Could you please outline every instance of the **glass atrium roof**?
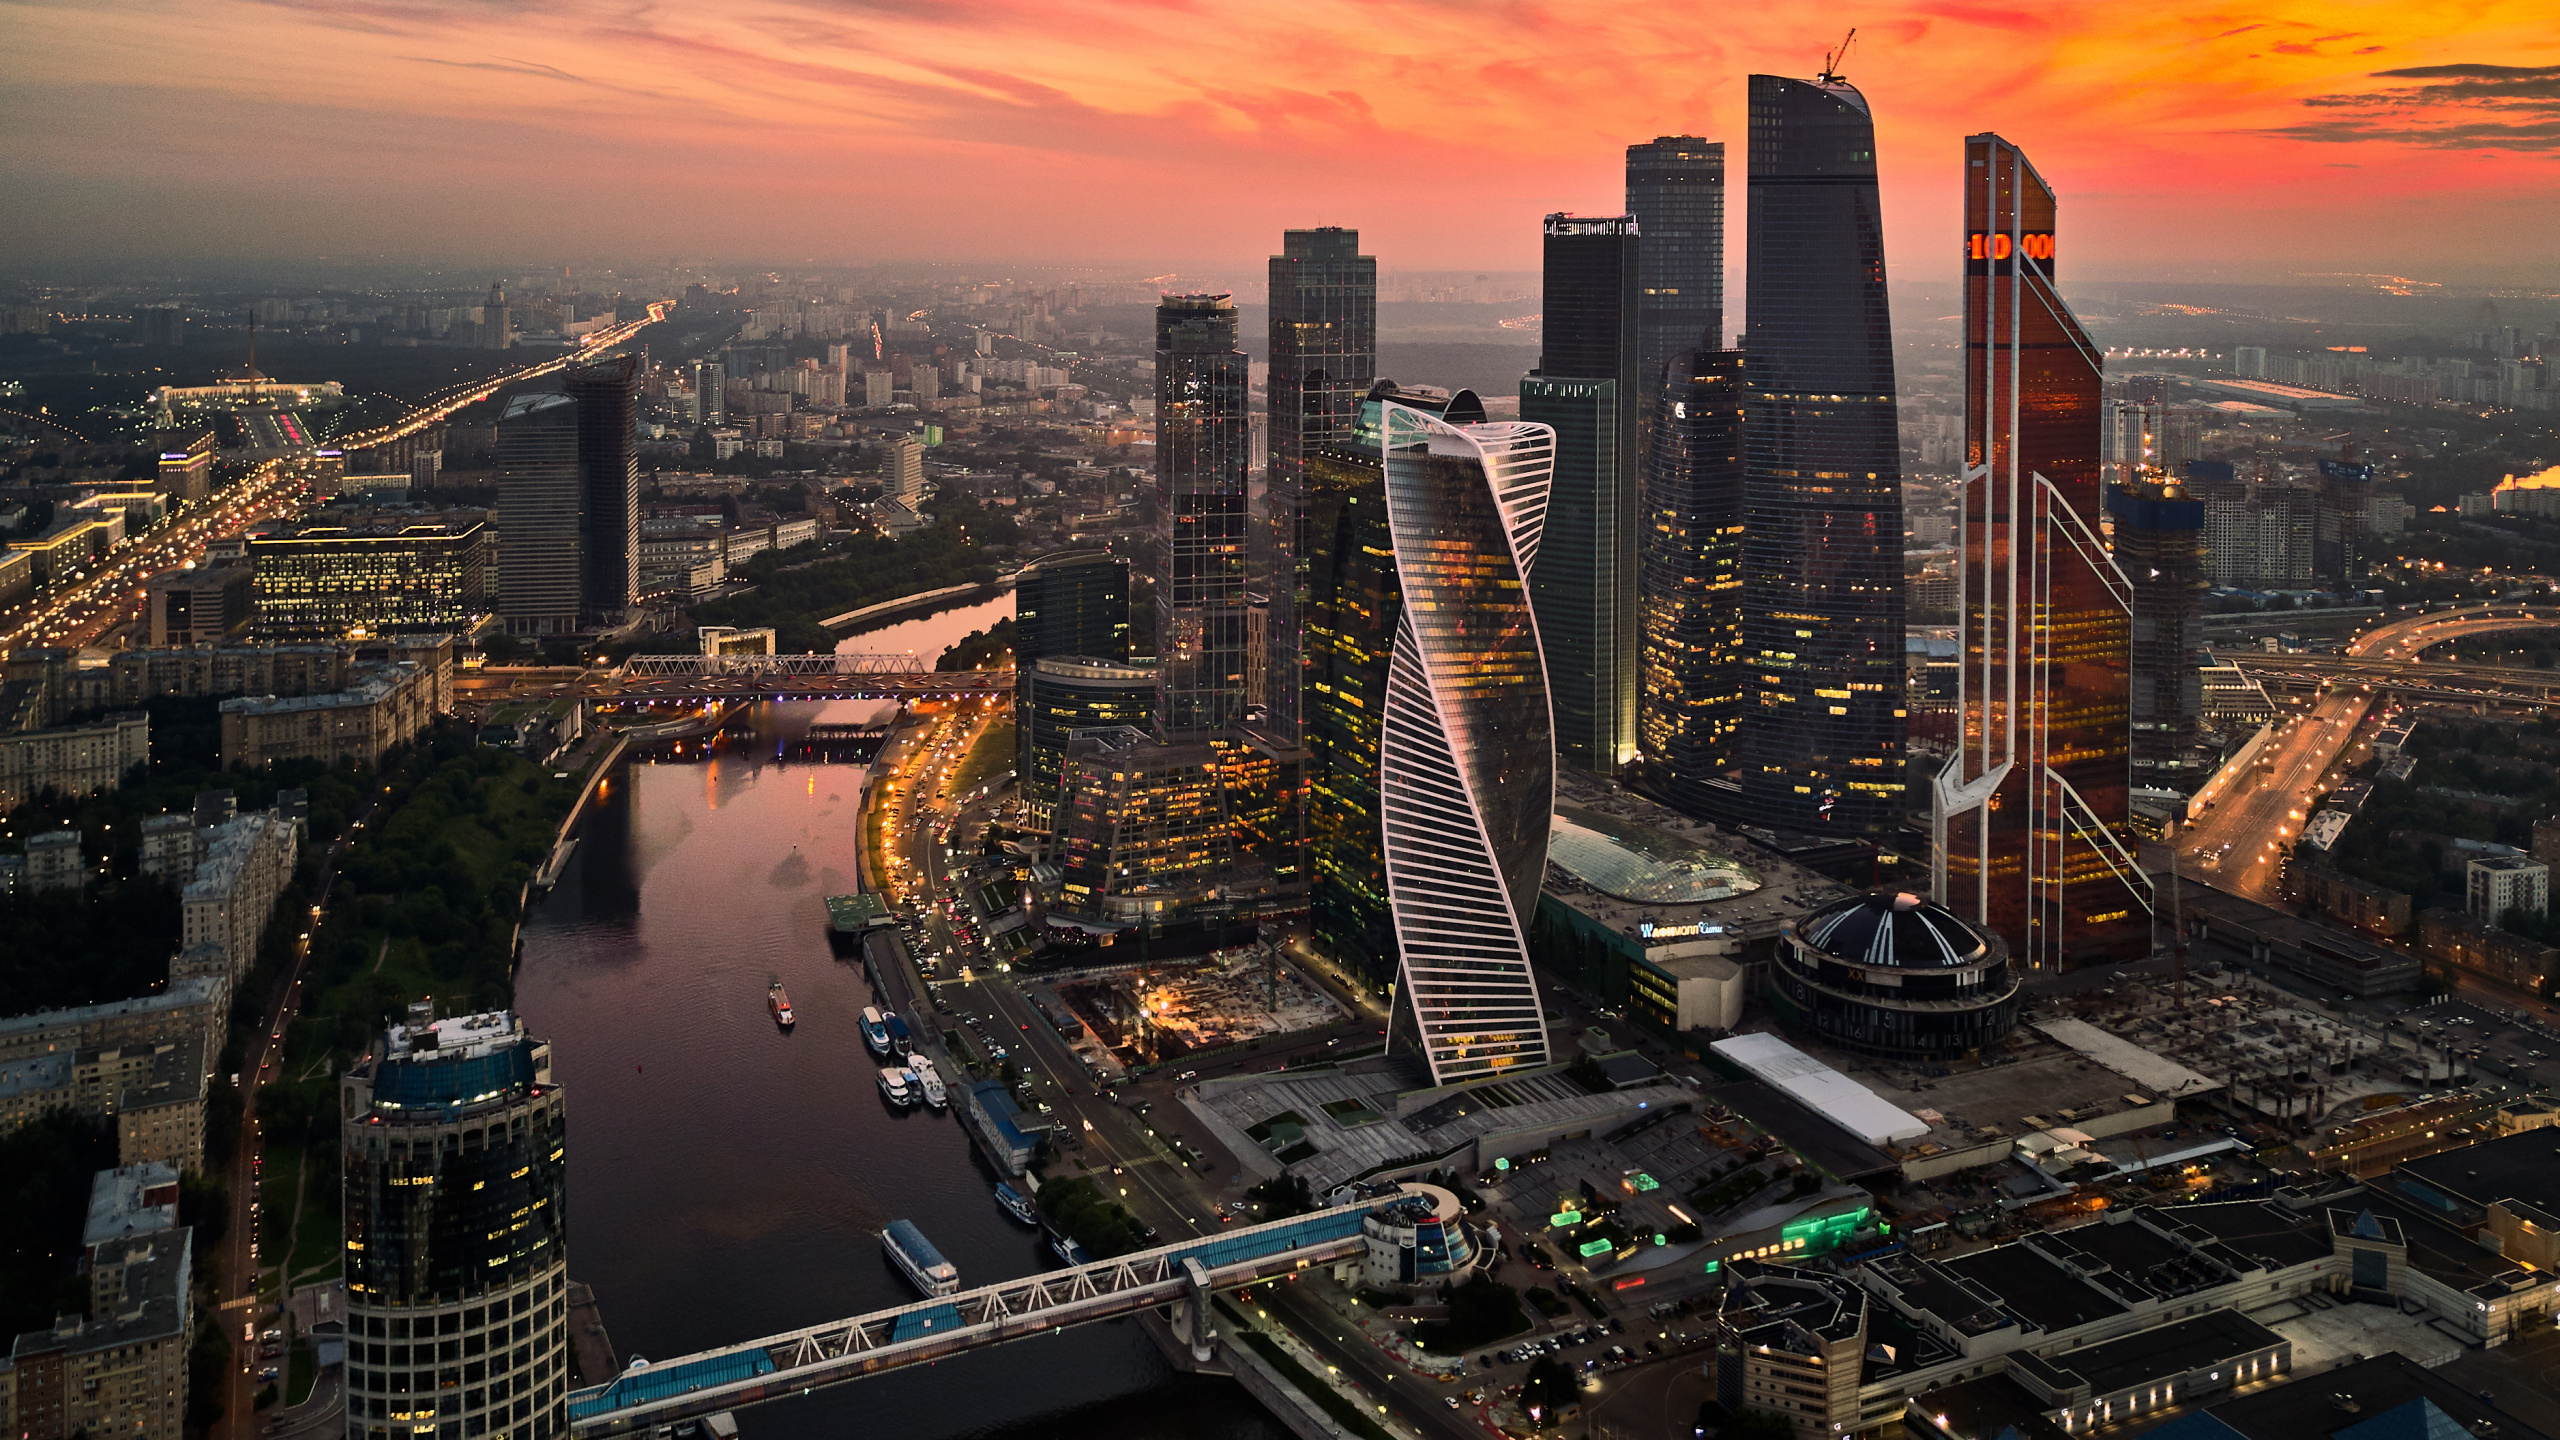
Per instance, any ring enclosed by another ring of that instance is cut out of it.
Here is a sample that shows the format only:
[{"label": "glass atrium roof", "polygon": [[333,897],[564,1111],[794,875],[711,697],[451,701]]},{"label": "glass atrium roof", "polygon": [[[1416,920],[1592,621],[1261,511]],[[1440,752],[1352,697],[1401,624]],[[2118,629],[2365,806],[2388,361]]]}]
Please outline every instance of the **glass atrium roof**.
[{"label": "glass atrium roof", "polygon": [[1592,888],[1618,899],[1653,904],[1704,903],[1758,890],[1763,881],[1739,863],[1669,831],[1573,806],[1560,807],[1553,816],[1549,859]]}]

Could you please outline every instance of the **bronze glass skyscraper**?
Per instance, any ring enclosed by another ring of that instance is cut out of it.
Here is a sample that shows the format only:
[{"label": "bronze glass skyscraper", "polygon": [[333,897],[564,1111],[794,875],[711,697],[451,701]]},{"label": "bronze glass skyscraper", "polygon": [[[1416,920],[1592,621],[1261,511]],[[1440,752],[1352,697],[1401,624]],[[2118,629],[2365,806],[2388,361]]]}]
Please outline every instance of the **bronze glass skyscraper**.
[{"label": "bronze glass skyscraper", "polygon": [[1756,74],[1750,78],[1744,636],[1752,710],[1743,727],[1742,815],[1771,827],[1881,832],[1898,822],[1904,802],[1902,526],[1894,379],[1872,123],[1864,96],[1836,75],[1808,81]]},{"label": "bronze glass skyscraper", "polygon": [[2124,841],[2129,801],[2127,757],[2131,589],[2090,523],[2100,506],[2101,358],[2055,290],[2055,197],[2019,150],[1995,134],[1968,138],[1964,230],[1967,441],[1960,586],[1959,749],[1932,786],[1938,892],[1957,915],[1998,930],[2030,969],[2135,959],[2148,951],[2150,886]]},{"label": "bronze glass skyscraper", "polygon": [[1247,358],[1237,347],[1237,314],[1227,294],[1164,295],[1157,312],[1157,536],[1161,565],[1155,593],[1156,640],[1163,673],[1157,727],[1167,737],[1207,733],[1242,719],[1245,706],[1249,615],[1247,601],[1249,425],[1247,407]]},{"label": "bronze glass skyscraper", "polygon": [[1744,355],[1738,351],[1686,351],[1671,360],[1656,406],[1640,534],[1642,651],[1640,729],[1647,766],[1672,804],[1693,814],[1721,813],[1731,805],[1715,803],[1714,789],[1729,789],[1745,702],[1741,658],[1743,505]]},{"label": "bronze glass skyscraper", "polygon": [[1637,513],[1641,499],[1637,409],[1640,403],[1636,225],[1629,217],[1546,216],[1542,351],[1539,369],[1520,381],[1521,418],[1555,430],[1556,450],[1552,492],[1539,561],[1528,578],[1546,653],[1558,759],[1597,774],[1611,775],[1635,756],[1638,683]]},{"label": "bronze glass skyscraper", "polygon": [[1265,730],[1290,744],[1299,740],[1303,706],[1301,622],[1309,565],[1304,528],[1306,494],[1305,463],[1310,449],[1356,425],[1359,403],[1376,374],[1376,258],[1359,254],[1359,232],[1339,226],[1285,231],[1283,253],[1271,257],[1269,270],[1268,487],[1268,682]]}]

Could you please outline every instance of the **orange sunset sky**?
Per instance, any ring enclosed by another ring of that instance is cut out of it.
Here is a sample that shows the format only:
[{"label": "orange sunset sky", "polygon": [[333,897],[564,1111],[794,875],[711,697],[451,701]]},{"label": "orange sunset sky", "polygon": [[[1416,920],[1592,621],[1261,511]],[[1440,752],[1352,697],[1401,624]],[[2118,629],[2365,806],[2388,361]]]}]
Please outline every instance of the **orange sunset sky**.
[{"label": "orange sunset sky", "polygon": [[689,257],[791,263],[934,259],[1249,273],[1288,224],[1354,224],[1389,269],[1533,269],[1542,212],[1617,210],[1623,144],[1682,130],[1728,141],[1739,202],[1746,74],[1810,75],[1851,23],[1859,36],[1844,68],[1878,114],[1890,253],[1900,272],[1951,240],[1962,136],[1995,128],[2022,144],[2065,197],[2066,266],[2078,279],[2384,272],[2446,283],[2560,288],[2560,9],[2553,0],[2287,0],[2265,5],[2142,3],[1524,4],[1485,0],[952,0],[421,0],[82,0],[0,6],[0,260],[20,265],[198,258],[588,259]]}]

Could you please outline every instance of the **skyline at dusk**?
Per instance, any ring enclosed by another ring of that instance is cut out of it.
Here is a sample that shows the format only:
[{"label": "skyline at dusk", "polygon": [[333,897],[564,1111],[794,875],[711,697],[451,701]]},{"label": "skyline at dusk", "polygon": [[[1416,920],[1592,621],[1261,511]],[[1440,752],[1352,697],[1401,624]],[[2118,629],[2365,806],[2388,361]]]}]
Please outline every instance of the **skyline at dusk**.
[{"label": "skyline at dusk", "polygon": [[1393,12],[1328,0],[1275,9],[1228,4],[823,4],[768,0],[725,10],[624,9],[569,0],[508,13],[470,4],[10,4],[1,72],[13,121],[0,184],[20,200],[0,223],[0,263],[28,269],[94,264],[350,260],[526,264],[623,261],[1065,264],[1206,276],[1251,270],[1286,225],[1353,224],[1389,269],[1534,269],[1542,213],[1619,211],[1624,145],[1671,132],[1727,141],[1741,191],[1744,84],[1750,72],[1811,76],[1851,21],[1860,28],[1842,69],[1875,109],[1891,270],[1913,280],[1951,279],[1962,137],[1989,128],[2021,138],[2068,201],[2062,270],[2074,281],[2159,277],[2264,280],[2385,274],[2452,286],[2554,287],[2551,230],[2560,220],[2560,44],[2539,4],[2280,4],[2242,9],[1899,3],[1842,16],[1793,5],[1717,18],[1712,29],[1647,8],[1408,6]]}]

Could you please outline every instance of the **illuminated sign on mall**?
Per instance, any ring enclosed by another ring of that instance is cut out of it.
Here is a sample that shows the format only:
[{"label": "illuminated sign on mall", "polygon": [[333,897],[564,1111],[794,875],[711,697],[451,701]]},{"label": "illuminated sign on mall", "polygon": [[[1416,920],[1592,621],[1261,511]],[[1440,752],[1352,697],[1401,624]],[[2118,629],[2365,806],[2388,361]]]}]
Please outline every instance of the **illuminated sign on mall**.
[{"label": "illuminated sign on mall", "polygon": [[1699,923],[1691,923],[1675,925],[1664,925],[1648,919],[1639,922],[1638,931],[1640,939],[1649,940],[1690,937],[1720,934],[1724,932],[1724,926]]}]

